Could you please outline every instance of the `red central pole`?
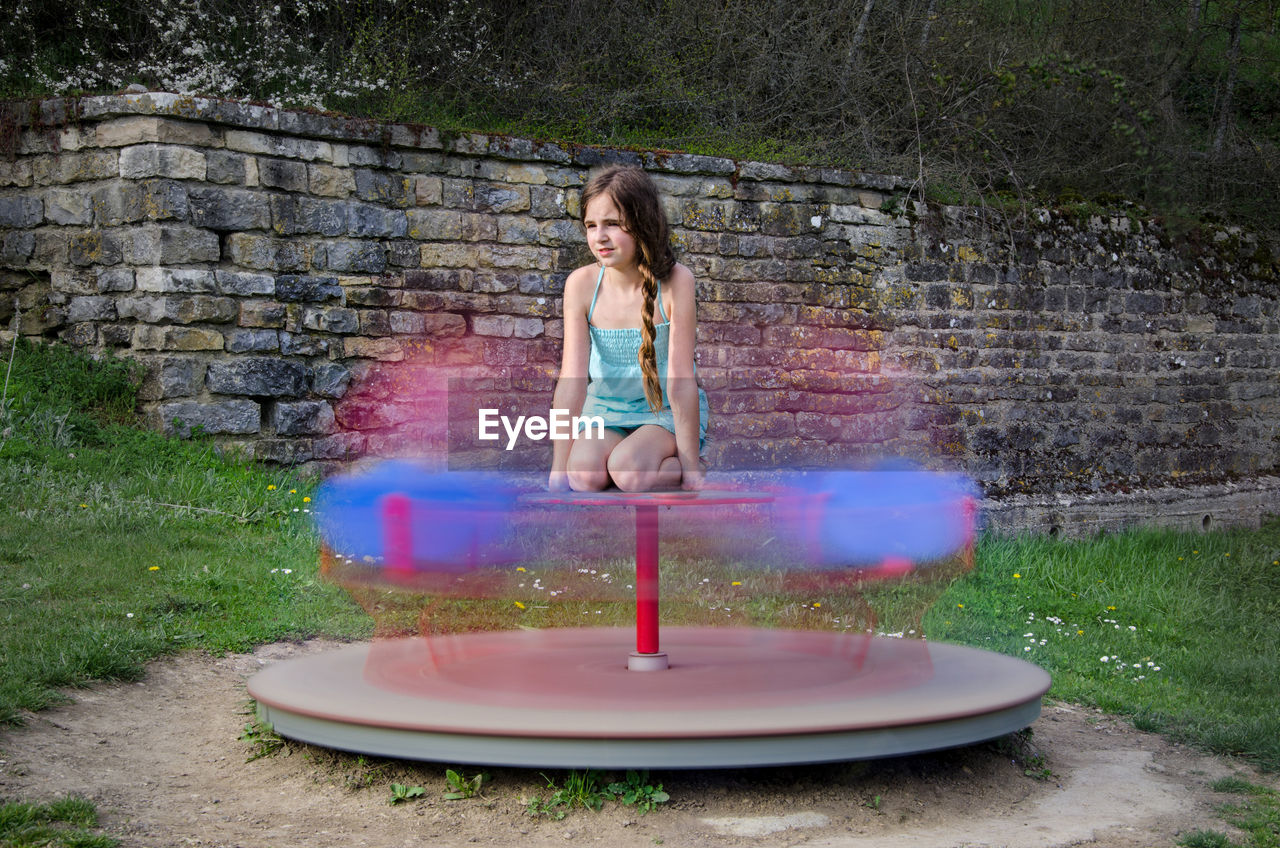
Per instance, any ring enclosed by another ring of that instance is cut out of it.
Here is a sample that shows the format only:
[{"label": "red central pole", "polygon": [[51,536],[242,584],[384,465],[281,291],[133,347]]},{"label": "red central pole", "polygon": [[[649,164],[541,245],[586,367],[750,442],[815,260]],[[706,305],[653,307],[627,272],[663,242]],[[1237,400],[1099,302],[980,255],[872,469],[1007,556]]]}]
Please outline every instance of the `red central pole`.
[{"label": "red central pole", "polygon": [[640,654],[659,654],[659,628],[658,619],[659,597],[658,570],[658,552],[659,540],[657,507],[649,505],[636,505],[636,612],[637,634],[636,651]]}]

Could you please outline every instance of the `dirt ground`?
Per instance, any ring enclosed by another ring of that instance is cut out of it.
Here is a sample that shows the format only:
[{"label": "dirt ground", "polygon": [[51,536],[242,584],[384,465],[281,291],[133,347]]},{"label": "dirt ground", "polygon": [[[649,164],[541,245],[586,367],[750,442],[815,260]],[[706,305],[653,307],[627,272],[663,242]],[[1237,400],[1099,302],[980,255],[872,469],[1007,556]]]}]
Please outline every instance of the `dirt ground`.
[{"label": "dirt ground", "polygon": [[[336,647],[332,642],[268,645],[251,655],[210,656],[193,653],[155,663],[140,683],[97,687],[72,693],[75,703],[30,717],[27,727],[0,732],[0,798],[42,801],[74,793],[95,801],[106,829],[126,846],[211,846],[340,848],[433,845],[544,846],[583,843],[611,846],[808,846],[898,848],[1101,846],[1124,848],[1174,845],[1181,833],[1207,828],[1230,831],[1212,810],[1225,799],[1207,787],[1214,779],[1231,774],[1275,786],[1236,762],[1197,753],[1098,712],[1066,704],[1047,705],[1028,740],[991,743],[946,752],[862,763],[750,770],[657,773],[672,800],[647,816],[617,803],[596,812],[576,808],[561,821],[528,814],[527,799],[550,796],[538,771],[495,768],[481,798],[445,801],[444,765],[371,760],[296,744],[246,763],[254,748],[242,738],[249,716],[245,680],[264,665],[290,656]],[[423,797],[389,806],[392,782],[424,787]]]}]

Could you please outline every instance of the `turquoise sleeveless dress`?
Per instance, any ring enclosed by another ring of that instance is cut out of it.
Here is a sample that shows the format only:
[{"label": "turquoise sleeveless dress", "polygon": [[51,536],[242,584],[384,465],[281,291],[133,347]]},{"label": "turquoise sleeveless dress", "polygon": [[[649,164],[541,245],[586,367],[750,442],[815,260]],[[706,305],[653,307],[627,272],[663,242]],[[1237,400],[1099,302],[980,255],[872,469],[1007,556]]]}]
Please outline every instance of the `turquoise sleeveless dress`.
[{"label": "turquoise sleeveless dress", "polygon": [[[660,282],[656,301],[664,322],[655,324],[655,345],[656,364],[663,393],[663,407],[656,413],[651,410],[644,393],[644,383],[639,361],[639,353],[642,343],[642,331],[638,328],[603,329],[590,324],[605,271],[601,268],[587,317],[590,343],[587,396],[581,414],[582,418],[601,416],[608,428],[621,430],[625,435],[646,424],[656,424],[675,434],[674,417],[666,393],[670,323],[662,302]],[[700,450],[705,444],[708,415],[708,404],[705,392],[699,387],[699,428]],[[584,428],[584,422],[579,422],[579,432]]]}]

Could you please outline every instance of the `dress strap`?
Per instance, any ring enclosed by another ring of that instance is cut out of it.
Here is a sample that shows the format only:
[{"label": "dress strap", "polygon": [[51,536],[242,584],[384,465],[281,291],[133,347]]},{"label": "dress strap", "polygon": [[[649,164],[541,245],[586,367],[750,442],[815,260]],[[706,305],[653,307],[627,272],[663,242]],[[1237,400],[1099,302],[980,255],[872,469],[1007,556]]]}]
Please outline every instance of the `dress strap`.
[{"label": "dress strap", "polygon": [[591,319],[598,297],[605,270],[604,266],[601,266],[592,299],[587,316],[587,322],[590,323]]},{"label": "dress strap", "polygon": [[657,303],[658,307],[661,312],[664,322],[670,323],[670,320],[665,311],[665,307],[663,306],[663,302],[661,284],[660,278],[657,282]]}]

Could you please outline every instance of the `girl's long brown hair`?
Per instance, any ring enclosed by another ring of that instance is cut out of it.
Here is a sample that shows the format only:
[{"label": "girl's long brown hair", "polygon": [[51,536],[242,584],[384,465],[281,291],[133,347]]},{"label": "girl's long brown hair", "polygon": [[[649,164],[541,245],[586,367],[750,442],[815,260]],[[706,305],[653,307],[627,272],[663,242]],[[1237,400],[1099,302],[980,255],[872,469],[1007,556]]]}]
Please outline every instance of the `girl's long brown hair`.
[{"label": "girl's long brown hair", "polygon": [[580,206],[584,221],[588,203],[602,194],[607,194],[622,213],[622,227],[637,241],[637,263],[643,280],[642,343],[638,357],[644,381],[645,397],[655,413],[663,407],[663,396],[657,368],[654,342],[656,331],[653,317],[659,281],[667,278],[674,267],[675,258],[670,246],[669,226],[655,185],[644,171],[636,167],[610,166],[595,174],[583,189]]}]

